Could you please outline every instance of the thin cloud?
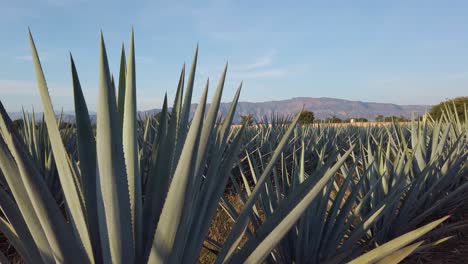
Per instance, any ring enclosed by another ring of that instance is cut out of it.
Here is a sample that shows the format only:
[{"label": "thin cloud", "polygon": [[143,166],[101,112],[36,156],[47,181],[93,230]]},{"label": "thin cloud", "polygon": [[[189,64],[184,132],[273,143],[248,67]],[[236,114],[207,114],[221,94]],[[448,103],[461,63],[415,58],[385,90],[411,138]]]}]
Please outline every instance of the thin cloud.
[{"label": "thin cloud", "polygon": [[272,64],[274,56],[274,52],[273,51],[261,57],[259,57],[254,61],[251,63],[242,66],[240,67],[246,70],[249,70],[261,68],[269,66]]},{"label": "thin cloud", "polygon": [[[50,60],[55,55],[51,52],[43,51],[39,51],[39,57],[41,61],[42,62]],[[31,62],[32,60],[32,55],[30,54],[22,54],[24,55],[19,55],[15,56],[15,59],[24,62]]]},{"label": "thin cloud", "polygon": [[52,6],[60,7],[64,7],[72,5],[80,4],[88,1],[86,0],[46,0],[46,3]]},{"label": "thin cloud", "polygon": [[274,63],[275,52],[276,51],[272,50],[266,54],[262,56],[258,57],[250,63],[242,65],[234,68],[238,70],[233,71],[233,76],[238,79],[242,80],[249,79],[258,79],[275,78],[288,76],[294,72],[293,70],[286,67],[273,67]]},{"label": "thin cloud", "polygon": [[[16,56],[15,59],[18,60],[28,62],[32,61],[32,56],[30,55],[18,55],[20,56]],[[44,58],[41,58],[41,60],[44,60]]]},{"label": "thin cloud", "polygon": [[232,74],[237,78],[243,80],[248,79],[252,79],[269,78],[273,78],[284,77],[290,74],[292,71],[282,68],[275,68],[277,69],[273,69],[259,70],[253,71],[237,72]]}]

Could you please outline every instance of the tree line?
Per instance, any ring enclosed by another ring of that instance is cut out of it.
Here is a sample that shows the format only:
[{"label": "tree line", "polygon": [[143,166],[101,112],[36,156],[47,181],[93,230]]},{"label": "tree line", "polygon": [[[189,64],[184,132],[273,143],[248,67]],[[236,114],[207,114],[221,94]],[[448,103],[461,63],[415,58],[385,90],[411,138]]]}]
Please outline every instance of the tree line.
[{"label": "tree line", "polygon": [[[432,118],[438,119],[442,116],[443,112],[455,110],[460,120],[466,120],[464,115],[467,108],[468,110],[468,96],[463,96],[444,101],[432,107],[429,113]],[[300,115],[298,123],[302,125],[308,124],[319,123],[341,123],[368,122],[373,121],[366,118],[357,117],[353,118],[341,119],[335,116],[332,116],[322,120],[315,118],[314,112],[306,110],[304,110]],[[374,121],[377,122],[408,122],[412,120],[403,116],[388,116],[378,115]],[[248,125],[253,125],[255,121],[252,114],[245,115],[241,115],[241,124],[245,123]],[[418,115],[417,119],[421,119],[423,117]]]}]

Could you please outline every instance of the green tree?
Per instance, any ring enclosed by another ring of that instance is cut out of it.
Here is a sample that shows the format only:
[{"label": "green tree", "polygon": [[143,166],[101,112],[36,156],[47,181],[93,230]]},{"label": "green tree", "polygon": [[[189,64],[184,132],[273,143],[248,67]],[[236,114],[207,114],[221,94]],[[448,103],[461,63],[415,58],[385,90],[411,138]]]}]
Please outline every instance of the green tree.
[{"label": "green tree", "polygon": [[13,121],[13,125],[14,125],[16,129],[21,129],[23,126],[23,121],[22,119],[18,119]]},{"label": "green tree", "polygon": [[409,120],[408,118],[401,116],[397,117],[399,116],[388,116],[390,117],[385,117],[384,120],[386,122],[408,122]]},{"label": "green tree", "polygon": [[355,122],[368,122],[368,119],[364,118],[354,118]]},{"label": "green tree", "polygon": [[241,124],[246,124],[246,126],[252,126],[254,122],[253,115],[251,114],[247,114],[249,115],[241,115]]},{"label": "green tree", "polygon": [[333,116],[328,118],[324,121],[327,123],[342,123],[342,120],[339,118],[335,116]]},{"label": "green tree", "polygon": [[468,110],[468,96],[460,96],[462,97],[458,97],[451,99],[447,100],[436,105],[431,108],[430,115],[435,119],[439,119],[442,115],[442,113],[447,111],[447,108],[452,112],[456,111],[456,113],[460,119],[460,120],[464,120],[465,116],[465,106],[466,106]]},{"label": "green tree", "polygon": [[375,119],[376,122],[383,122],[384,120],[384,116],[382,115],[378,115]]},{"label": "green tree", "polygon": [[302,125],[308,124],[312,124],[313,123],[315,119],[314,117],[314,113],[310,111],[305,110],[303,111],[302,111],[299,118],[298,123]]},{"label": "green tree", "polygon": [[368,122],[368,119],[364,118],[349,118],[344,120],[345,123],[358,122]]}]

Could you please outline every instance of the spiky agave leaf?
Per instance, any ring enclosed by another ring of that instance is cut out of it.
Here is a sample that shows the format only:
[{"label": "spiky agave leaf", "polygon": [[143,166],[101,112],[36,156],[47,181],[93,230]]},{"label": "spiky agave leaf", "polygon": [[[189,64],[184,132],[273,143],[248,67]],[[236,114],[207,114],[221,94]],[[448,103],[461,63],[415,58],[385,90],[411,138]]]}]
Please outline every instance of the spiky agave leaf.
[{"label": "spiky agave leaf", "polygon": [[77,129],[76,131],[77,137],[78,154],[80,165],[80,174],[83,187],[84,197],[86,208],[87,221],[92,241],[94,256],[96,261],[101,259],[101,249],[99,231],[98,212],[96,200],[97,200],[97,179],[96,174],[97,168],[96,143],[92,126],[89,115],[88,109],[84,97],[75,64],[70,53],[70,58],[73,87],[73,93],[75,109],[75,117]]},{"label": "spiky agave leaf", "polygon": [[190,191],[189,185],[195,176],[196,155],[198,147],[203,124],[203,118],[208,88],[208,83],[207,83],[188,133],[186,143],[178,160],[177,166],[172,180],[156,231],[151,252],[149,258],[149,262],[162,263],[178,263],[177,259],[182,257],[183,247],[180,246],[181,242],[177,243],[177,239],[183,239],[186,234],[188,223],[183,217],[183,212],[189,210],[190,201],[192,193]]},{"label": "spiky agave leaf", "polygon": [[110,75],[105,46],[102,34],[101,33],[100,50],[99,77],[99,88],[96,137],[98,164],[98,185],[97,198],[99,223],[102,253],[104,262],[121,263],[133,263],[135,259],[134,243],[132,227],[129,190],[125,165],[122,142],[122,131],[118,117],[115,99],[111,90]]},{"label": "spiky agave leaf", "polygon": [[78,241],[84,249],[87,255],[88,261],[92,262],[94,258],[93,256],[91,242],[89,235],[89,231],[86,222],[83,203],[80,197],[79,190],[81,189],[75,187],[80,184],[70,177],[72,174],[69,162],[69,158],[62,141],[58,126],[55,119],[55,113],[53,109],[45,79],[34,42],[31,33],[29,32],[30,45],[32,50],[32,55],[39,89],[44,110],[44,114],[52,148],[59,175],[64,193],[65,198],[73,226],[80,238]]},{"label": "spiky agave leaf", "polygon": [[39,172],[25,151],[25,146],[18,140],[18,136],[15,132],[11,121],[2,105],[0,103],[0,112],[1,116],[0,123],[1,134],[0,143],[0,148],[1,154],[0,165],[10,188],[13,191],[15,198],[19,205],[34,239],[40,250],[44,262],[57,261],[68,261],[72,263],[86,262],[87,259],[83,248],[77,240],[70,226],[66,222],[58,206],[52,196]]},{"label": "spiky agave leaf", "polygon": [[446,216],[417,229],[407,233],[384,244],[373,250],[368,252],[357,258],[349,262],[350,264],[367,263],[372,263],[381,260],[389,255],[394,253],[416,240],[449,218]]},{"label": "spiky agave leaf", "polygon": [[130,204],[133,232],[134,245],[137,257],[141,254],[142,234],[142,185],[139,164],[137,134],[137,113],[136,94],[135,57],[134,34],[132,29],[130,44],[129,57],[126,76],[124,114],[123,123],[123,140],[125,163],[130,199]]},{"label": "spiky agave leaf", "polygon": [[[308,260],[342,262],[359,255],[363,251],[417,227],[446,204],[456,205],[461,202],[467,185],[464,176],[466,169],[466,128],[449,111],[439,123],[429,121],[410,127],[393,123],[391,128],[355,128],[323,126],[295,128],[295,122],[275,116],[271,125],[261,124],[256,128],[243,127],[239,130],[230,128],[239,94],[239,89],[223,124],[216,123],[226,70],[223,72],[208,113],[205,118],[206,90],[190,127],[188,122],[198,52],[197,48],[189,75],[185,97],[183,93],[185,69],[181,73],[173,109],[169,111],[165,97],[161,122],[150,119],[140,122],[136,117],[134,44],[132,31],[128,67],[122,52],[117,101],[102,38],[101,47],[97,133],[95,149],[93,131],[74,65],[71,59],[77,123],[77,153],[73,144],[75,131],[69,127],[59,130],[38,58],[35,61],[47,126],[41,125],[37,131],[35,122],[25,115],[25,129],[16,134],[4,110],[2,114],[0,148],[2,153],[0,182],[11,190],[11,202],[7,195],[0,199],[5,218],[0,218],[0,227],[26,259],[32,259],[36,247],[44,263],[62,261],[143,263],[157,259],[172,262],[195,262],[228,178],[232,179],[234,187],[245,204],[244,210],[238,213],[226,199],[221,198],[221,205],[236,223],[224,246],[211,241],[218,251],[218,262],[233,261],[255,261],[282,262]],[[414,244],[404,249],[405,243],[393,246],[392,256],[404,257],[414,250]],[[231,172],[233,163],[238,163],[246,195]],[[71,219],[68,224],[55,200],[61,202],[62,189],[66,200],[65,214]],[[236,162],[239,148],[244,148],[247,157]],[[345,152],[354,142],[358,142],[354,151]],[[452,229],[446,227],[438,230],[442,234]],[[240,247],[244,235],[250,240]],[[35,242],[28,244],[28,231]],[[251,191],[249,176],[256,184]],[[69,240],[68,246],[57,242]],[[71,207],[73,201],[80,206]],[[401,227],[401,221],[409,224]],[[300,158],[295,154],[301,150]]]}]

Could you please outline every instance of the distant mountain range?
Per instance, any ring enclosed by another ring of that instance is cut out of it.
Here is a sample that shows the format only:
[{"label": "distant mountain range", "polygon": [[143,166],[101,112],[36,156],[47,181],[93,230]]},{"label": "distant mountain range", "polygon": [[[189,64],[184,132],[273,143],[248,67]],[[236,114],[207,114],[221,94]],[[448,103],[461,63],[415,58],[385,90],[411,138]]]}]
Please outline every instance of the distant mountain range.
[{"label": "distant mountain range", "polygon": [[[413,115],[416,116],[423,114],[431,109],[431,105],[401,105],[386,103],[382,103],[355,101],[324,97],[320,98],[302,97],[297,97],[291,99],[275,101],[259,102],[239,102],[236,111],[234,122],[240,122],[240,115],[245,115],[252,114],[255,119],[260,120],[265,117],[270,118],[273,114],[277,114],[281,116],[290,116],[304,109],[314,112],[315,118],[320,119],[335,116],[341,119],[354,118],[366,118],[373,121],[378,115],[389,116],[401,116],[409,118]],[[220,113],[225,116],[230,106],[230,103],[221,103],[220,108]],[[154,109],[143,112],[145,114],[155,114],[161,111],[160,109]],[[197,104],[193,104],[191,108],[191,114],[193,115]]]},{"label": "distant mountain range", "polygon": [[[389,116],[399,116],[408,117],[421,115],[430,110],[431,105],[401,105],[386,103],[364,102],[322,97],[322,98],[298,97],[290,99],[276,101],[258,102],[239,102],[233,122],[239,122],[242,115],[252,114],[255,119],[260,120],[265,117],[269,118],[274,114],[282,116],[289,116],[299,112],[302,108],[314,112],[316,119],[324,119],[328,117],[335,116],[341,119],[354,118],[366,118],[373,121],[378,115]],[[161,111],[161,109],[153,109],[145,111],[140,111],[140,116],[153,115]],[[225,116],[230,106],[230,103],[221,103],[220,108],[220,114]],[[73,112],[67,112],[63,114],[63,119],[68,122],[73,121]],[[17,119],[21,118],[22,114],[18,112],[11,112],[9,116],[13,119]],[[197,104],[192,104],[191,109],[191,116],[195,111]],[[38,121],[43,114],[36,114],[36,118]],[[95,114],[91,113],[92,120],[95,121]]]}]

